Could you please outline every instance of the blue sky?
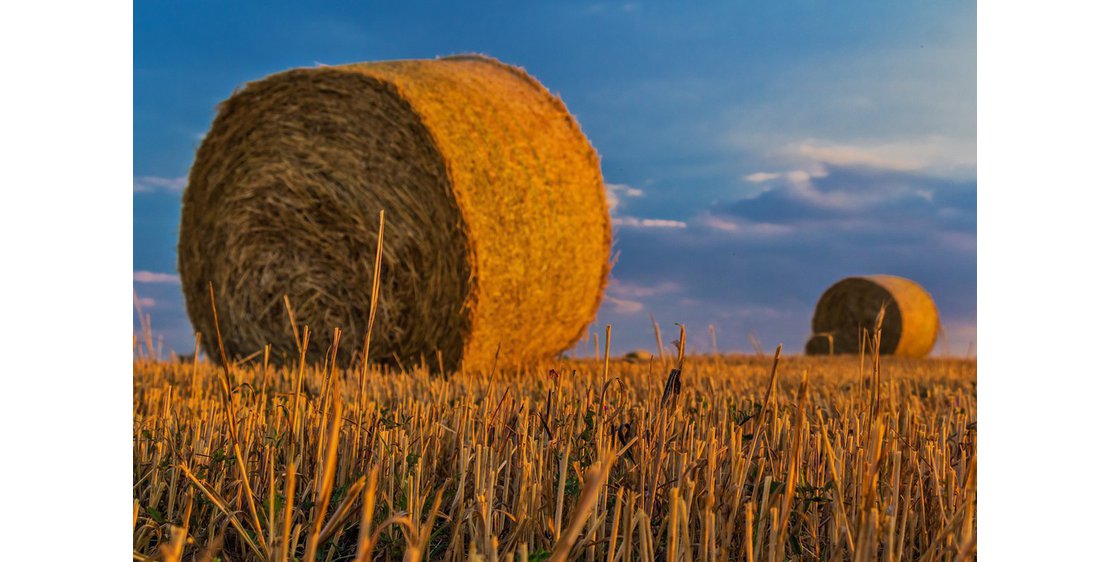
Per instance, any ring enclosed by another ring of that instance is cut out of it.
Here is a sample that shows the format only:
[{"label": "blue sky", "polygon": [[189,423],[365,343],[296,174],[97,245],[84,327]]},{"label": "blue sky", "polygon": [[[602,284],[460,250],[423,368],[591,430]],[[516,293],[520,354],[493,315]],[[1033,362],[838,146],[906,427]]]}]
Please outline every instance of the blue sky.
[{"label": "blue sky", "polygon": [[192,335],[176,276],[176,243],[182,188],[196,149],[215,114],[215,107],[241,84],[291,67],[480,52],[524,68],[564,100],[600,154],[614,219],[617,261],[597,325],[613,324],[615,351],[655,347],[649,313],[669,332],[676,321],[686,323],[692,350],[709,349],[708,325],[714,324],[721,351],[751,351],[750,333],[768,349],[781,342],[787,352],[800,352],[808,334],[811,311],[824,288],[847,274],[889,273],[915,279],[934,295],[947,333],[934,352],[964,355],[976,338],[976,5],[968,2],[798,2],[701,3],[591,2],[527,3],[331,3],[326,7],[287,3],[135,3],[134,17],[134,282],[154,329],[175,350],[192,351]]}]

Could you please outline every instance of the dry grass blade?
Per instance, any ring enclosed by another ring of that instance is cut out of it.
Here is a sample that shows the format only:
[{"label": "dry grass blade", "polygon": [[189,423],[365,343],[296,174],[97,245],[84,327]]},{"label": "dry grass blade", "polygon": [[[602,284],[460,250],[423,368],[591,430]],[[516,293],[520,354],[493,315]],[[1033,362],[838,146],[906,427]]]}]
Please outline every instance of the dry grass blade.
[{"label": "dry grass blade", "polygon": [[685,354],[686,335],[684,325],[680,325],[680,339],[674,342],[678,353],[678,358],[676,367],[672,369],[665,384],[661,400],[661,408],[669,404],[673,406],[677,404],[682,386],[681,377]]},{"label": "dry grass blade", "polygon": [[298,353],[298,355],[302,355],[305,350],[304,344],[300,337],[297,323],[293,309],[290,301],[288,295],[283,295],[283,299],[290,323],[294,339]]},{"label": "dry grass blade", "polygon": [[356,558],[356,562],[365,562],[369,561],[382,533],[391,525],[400,525],[407,533],[406,537],[418,537],[418,531],[411,518],[406,515],[393,515],[378,525],[370,535],[368,543],[364,553],[364,557]]},{"label": "dry grass blade", "polygon": [[285,480],[285,495],[286,501],[284,506],[281,542],[281,549],[280,560],[283,562],[288,560],[291,547],[290,542],[291,538],[293,514],[293,506],[294,502],[288,499],[295,497],[296,481],[295,463],[289,462],[287,468]]},{"label": "dry grass blade", "polygon": [[187,533],[185,529],[175,526],[170,526],[170,541],[160,546],[163,562],[180,562],[184,550]]},{"label": "dry grass blade", "polygon": [[319,542],[325,542],[338,530],[340,526],[350,513],[352,508],[359,497],[366,480],[365,475],[350,486],[332,516],[324,526],[320,532]]},{"label": "dry grass blade", "polygon": [[794,431],[792,450],[787,470],[785,485],[786,489],[783,496],[780,512],[781,520],[777,522],[779,542],[776,549],[782,552],[789,531],[788,527],[792,510],[801,462],[802,440],[808,438],[806,423],[806,403],[808,399],[808,372],[803,372],[801,385],[797,395],[797,403],[795,408]]},{"label": "dry grass blade", "polygon": [[362,374],[366,373],[370,356],[371,337],[377,312],[380,287],[381,266],[383,253],[385,213],[384,209],[379,212],[379,228],[378,232],[374,266],[373,280],[371,288],[371,293],[370,310],[367,323],[365,339],[362,354]]},{"label": "dry grass blade", "polygon": [[225,515],[244,541],[259,559],[263,560],[267,558],[251,536],[243,526],[224,500],[218,496],[207,486],[193,475],[186,465],[181,464],[180,468],[188,479]]},{"label": "dry grass blade", "polygon": [[141,301],[136,291],[133,290],[133,297],[134,305],[140,321],[140,329],[142,333],[143,341],[147,349],[147,359],[152,360],[156,359],[153,344],[152,332],[150,326],[150,317],[144,314]]},{"label": "dry grass blade", "polygon": [[658,356],[659,361],[664,365],[666,364],[666,357],[662,339],[660,326],[653,316],[649,314],[650,321],[652,323],[657,344]]},{"label": "dry grass blade", "polygon": [[439,509],[442,502],[443,488],[440,488],[437,492],[426,521],[420,527],[419,535],[415,544],[409,544],[406,550],[405,562],[419,562],[428,545],[435,521],[439,513]]},{"label": "dry grass blade", "polygon": [[569,554],[592,511],[603,486],[615,457],[610,457],[596,463],[587,471],[586,480],[570,523],[556,544],[550,559],[551,562],[565,562],[568,558]]},{"label": "dry grass blade", "polygon": [[355,559],[356,562],[363,562],[369,559],[372,554],[372,544],[371,540],[372,520],[374,512],[376,495],[380,470],[380,466],[374,466],[369,475],[369,483],[363,496],[363,504],[360,522],[359,539]]},{"label": "dry grass blade", "polygon": [[[209,283],[209,291],[213,321],[213,325],[216,331],[217,340],[224,376],[221,380],[222,384],[224,409],[231,439],[233,452],[239,469],[241,480],[246,491],[248,509],[256,536],[260,538],[265,536],[254,502],[254,496],[250,486],[250,480],[247,468],[242,454],[237,428],[233,402],[231,394],[232,380],[231,368],[228,363],[226,354],[223,347],[222,338],[219,329],[219,324],[214,287]],[[263,542],[262,549],[269,557],[268,546]]]},{"label": "dry grass blade", "polygon": [[316,560],[315,556],[318,545],[322,539],[321,530],[330,500],[335,475],[339,434],[339,429],[342,422],[341,411],[341,404],[332,404],[333,412],[326,453],[323,463],[323,471],[313,511],[313,520],[309,535],[309,540],[305,556],[305,560]]}]

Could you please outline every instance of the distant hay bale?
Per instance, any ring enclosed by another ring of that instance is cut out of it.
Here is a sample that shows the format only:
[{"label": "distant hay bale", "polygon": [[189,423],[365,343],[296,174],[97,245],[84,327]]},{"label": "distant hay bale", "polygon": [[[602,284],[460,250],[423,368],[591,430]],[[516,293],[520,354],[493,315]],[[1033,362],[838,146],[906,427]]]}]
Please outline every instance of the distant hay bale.
[{"label": "distant hay bale", "polygon": [[637,349],[624,354],[624,360],[630,362],[647,362],[653,358],[653,354],[649,351],[642,349]]},{"label": "distant hay bale", "polygon": [[184,196],[179,247],[179,267],[189,315],[210,356],[218,353],[207,284],[214,284],[223,341],[230,356],[244,356],[272,343],[275,356],[296,357],[297,349],[282,295],[289,295],[298,324],[310,326],[309,358],[325,356],[335,327],[342,328],[341,365],[360,355],[370,307],[379,208],[386,211],[381,291],[371,344],[371,359],[415,363],[424,358],[430,366],[489,368],[499,346],[501,364],[546,358],[574,345],[597,313],[609,269],[610,224],[597,155],[562,102],[522,70],[482,56],[458,56],[432,60],[408,60],[289,70],[249,84],[220,105],[218,115],[197,153]]},{"label": "distant hay bale", "polygon": [[825,291],[817,304],[812,321],[813,334],[806,344],[806,353],[812,355],[830,354],[830,342],[834,353],[859,353],[861,328],[865,328],[871,333],[881,307],[886,303],[879,353],[908,357],[924,357],[932,350],[939,328],[938,314],[931,296],[919,285],[905,278],[886,275],[873,275],[860,277],[849,277],[838,282]]}]

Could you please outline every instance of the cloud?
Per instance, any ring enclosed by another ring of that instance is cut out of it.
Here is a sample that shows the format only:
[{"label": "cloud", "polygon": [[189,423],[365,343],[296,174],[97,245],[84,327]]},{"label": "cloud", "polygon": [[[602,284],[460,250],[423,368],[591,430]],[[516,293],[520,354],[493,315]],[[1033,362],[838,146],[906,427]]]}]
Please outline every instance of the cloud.
[{"label": "cloud", "polygon": [[[919,139],[894,142],[850,144],[808,140],[788,144],[770,153],[766,160],[787,164],[782,171],[757,171],[744,176],[745,181],[759,185],[761,191],[743,199],[738,204],[779,219],[796,217],[800,213],[816,216],[827,213],[856,213],[909,197],[914,197],[931,203],[936,196],[937,184],[974,183],[975,169],[975,146],[937,136]],[[791,216],[784,216],[771,210],[781,211],[789,209]],[[760,200],[753,205],[742,202]],[[830,171],[837,175],[829,179]]]},{"label": "cloud", "polygon": [[610,279],[607,288],[607,293],[627,298],[643,298],[676,293],[681,291],[681,286],[677,283],[670,281],[652,284],[643,284],[624,282],[615,277]]},{"label": "cloud", "polygon": [[613,225],[635,228],[686,228],[687,223],[683,221],[664,219],[649,219],[630,216],[617,216],[616,210],[622,205],[622,201],[627,198],[640,198],[644,196],[644,190],[625,184],[605,184],[606,196]]},{"label": "cloud", "polygon": [[976,206],[975,182],[933,176],[922,172],[882,169],[861,165],[853,166],[822,164],[819,171],[794,170],[780,173],[778,178],[765,180],[759,193],[716,206],[710,213],[719,220],[713,221],[702,219],[703,224],[718,230],[739,230],[722,221],[735,222],[740,219],[753,223],[769,223],[794,226],[802,230],[821,225],[857,228],[863,225],[882,225],[893,230],[928,229],[935,231],[955,230],[974,233]]},{"label": "cloud", "polygon": [[687,223],[683,221],[664,219],[646,219],[634,217],[615,217],[611,220],[613,225],[635,228],[676,228],[681,229],[687,227]]},{"label": "cloud", "polygon": [[710,229],[734,234],[752,236],[780,236],[790,234],[795,230],[792,226],[767,222],[754,222],[741,219],[730,219],[710,214],[706,214],[699,218],[700,224]]},{"label": "cloud", "polygon": [[638,301],[622,299],[610,296],[605,296],[605,303],[610,305],[615,313],[621,315],[628,315],[638,313],[644,311],[644,304]]},{"label": "cloud", "polygon": [[762,183],[771,180],[777,179],[783,175],[779,173],[757,172],[745,176],[744,179],[753,183]]},{"label": "cloud", "polygon": [[883,142],[857,143],[841,143],[825,141],[809,140],[790,144],[781,149],[782,155],[789,160],[796,160],[803,163],[847,167],[862,167],[893,171],[912,172],[924,172],[939,176],[966,175],[973,173],[976,163],[976,148],[974,139],[964,140],[940,136],[928,136]]},{"label": "cloud", "polygon": [[605,183],[606,197],[610,213],[614,213],[619,206],[623,197],[636,198],[642,197],[644,194],[643,190],[624,184],[611,184]]},{"label": "cloud", "polygon": [[137,283],[180,283],[180,279],[177,275],[173,274],[144,271],[133,271],[133,281]]},{"label": "cloud", "polygon": [[140,297],[138,300],[139,305],[145,309],[153,308],[157,305],[155,299],[148,297]]},{"label": "cloud", "polygon": [[668,281],[649,285],[624,282],[615,277],[611,277],[606,288],[605,302],[610,305],[613,311],[617,314],[626,315],[641,312],[646,308],[642,299],[680,293],[682,288],[677,283]]},{"label": "cloud", "polygon": [[142,176],[133,178],[133,193],[140,193],[165,192],[175,193],[179,193],[184,190],[187,184],[187,177],[183,177],[169,178],[153,176]]}]

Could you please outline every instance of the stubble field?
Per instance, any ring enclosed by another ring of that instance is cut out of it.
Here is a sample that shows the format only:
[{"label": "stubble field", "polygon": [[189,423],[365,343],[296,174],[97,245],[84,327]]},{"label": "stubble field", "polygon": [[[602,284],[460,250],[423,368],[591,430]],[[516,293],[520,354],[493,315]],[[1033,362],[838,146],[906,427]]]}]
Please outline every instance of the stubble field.
[{"label": "stubble field", "polygon": [[494,366],[445,377],[430,369],[290,364],[277,368],[261,356],[242,363],[134,360],[134,559],[139,560],[667,560],[962,560],[976,556],[976,363],[972,360],[877,358],[864,354],[852,357],[686,356],[679,375],[672,375],[680,360],[574,359],[523,368]]}]

